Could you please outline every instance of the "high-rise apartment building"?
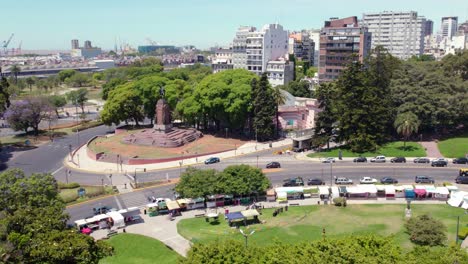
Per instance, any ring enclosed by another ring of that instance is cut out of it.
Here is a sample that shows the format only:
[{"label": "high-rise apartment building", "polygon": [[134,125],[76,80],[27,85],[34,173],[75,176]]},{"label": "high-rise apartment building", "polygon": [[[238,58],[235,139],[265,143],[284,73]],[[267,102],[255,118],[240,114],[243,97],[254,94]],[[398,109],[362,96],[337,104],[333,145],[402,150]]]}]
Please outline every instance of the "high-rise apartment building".
[{"label": "high-rise apartment building", "polygon": [[79,47],[79,40],[77,39],[72,39],[71,42],[71,49],[78,49]]},{"label": "high-rise apartment building", "polygon": [[318,67],[319,61],[319,57],[320,39],[320,30],[310,30],[308,31],[309,37],[314,43],[314,61],[313,66]]},{"label": "high-rise apartment building", "polygon": [[372,33],[372,49],[378,46],[382,46],[388,50],[393,55],[401,59],[407,59],[413,56],[418,56],[423,54],[424,50],[424,41],[426,22],[425,18],[418,16],[417,12],[413,11],[405,12],[399,12],[386,11],[378,13],[369,13],[363,14],[362,25],[368,28],[368,32]]},{"label": "high-rise apartment building", "polygon": [[441,31],[442,37],[446,37],[449,39],[450,39],[456,34],[458,27],[458,17],[443,17],[441,21]]},{"label": "high-rise apartment building", "polygon": [[84,48],[87,49],[91,49],[92,47],[91,41],[87,40],[84,42]]},{"label": "high-rise apartment building", "polygon": [[247,69],[247,55],[246,51],[247,45],[247,37],[249,33],[257,31],[255,27],[247,26],[242,26],[237,29],[236,35],[233,41],[232,48],[232,56],[233,68],[236,69]]},{"label": "high-rise apartment building", "polygon": [[424,36],[429,36],[433,34],[433,21],[428,19],[425,21],[424,32]]},{"label": "high-rise apartment building", "polygon": [[371,44],[371,36],[365,27],[361,27],[358,23],[357,17],[351,17],[326,21],[324,27],[322,28],[320,37],[319,76],[319,81],[331,81],[338,78],[342,71],[350,61],[351,59],[355,58],[362,62],[370,50]]},{"label": "high-rise apartment building", "polygon": [[309,36],[308,32],[304,31],[300,32],[294,32],[289,34],[289,38],[288,49],[289,54],[293,54],[297,60],[302,60],[300,61],[308,62],[311,67],[314,63],[314,54],[315,44]]}]

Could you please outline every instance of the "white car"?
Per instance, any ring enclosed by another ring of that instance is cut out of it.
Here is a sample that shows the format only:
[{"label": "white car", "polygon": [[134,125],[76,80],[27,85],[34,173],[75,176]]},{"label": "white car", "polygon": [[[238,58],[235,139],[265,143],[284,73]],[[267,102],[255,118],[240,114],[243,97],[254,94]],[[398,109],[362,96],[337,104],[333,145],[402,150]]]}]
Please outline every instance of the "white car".
[{"label": "white car", "polygon": [[374,184],[378,182],[377,179],[369,177],[364,177],[360,179],[360,184]]},{"label": "white car", "polygon": [[322,162],[323,163],[335,163],[336,162],[335,158],[331,157],[329,157],[325,158]]},{"label": "white car", "polygon": [[385,163],[386,161],[386,157],[384,156],[377,156],[374,158],[370,159],[370,162],[381,163]]},{"label": "white car", "polygon": [[353,184],[353,181],[350,179],[343,177],[339,177],[341,178],[336,178],[335,180],[335,184],[342,184],[346,185],[349,184]]}]

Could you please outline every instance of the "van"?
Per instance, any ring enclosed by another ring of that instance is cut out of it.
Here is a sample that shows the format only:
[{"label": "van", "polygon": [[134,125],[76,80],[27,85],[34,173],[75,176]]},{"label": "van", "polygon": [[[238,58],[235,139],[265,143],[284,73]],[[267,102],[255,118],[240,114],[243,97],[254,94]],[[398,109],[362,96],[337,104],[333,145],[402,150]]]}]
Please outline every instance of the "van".
[{"label": "van", "polygon": [[415,179],[415,183],[430,183],[434,184],[435,181],[434,180],[432,177],[424,176],[416,176]]}]

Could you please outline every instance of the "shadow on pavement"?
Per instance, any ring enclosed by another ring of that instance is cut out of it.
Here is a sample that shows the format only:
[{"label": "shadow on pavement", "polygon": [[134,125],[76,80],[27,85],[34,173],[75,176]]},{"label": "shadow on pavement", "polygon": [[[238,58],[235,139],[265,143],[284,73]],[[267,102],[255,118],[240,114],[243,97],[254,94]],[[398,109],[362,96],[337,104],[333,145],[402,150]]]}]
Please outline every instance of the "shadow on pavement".
[{"label": "shadow on pavement", "polygon": [[0,149],[0,171],[2,171],[8,169],[8,167],[7,162],[13,157],[15,153],[26,151],[37,148],[36,146],[21,146],[10,145],[6,146],[2,146]]}]

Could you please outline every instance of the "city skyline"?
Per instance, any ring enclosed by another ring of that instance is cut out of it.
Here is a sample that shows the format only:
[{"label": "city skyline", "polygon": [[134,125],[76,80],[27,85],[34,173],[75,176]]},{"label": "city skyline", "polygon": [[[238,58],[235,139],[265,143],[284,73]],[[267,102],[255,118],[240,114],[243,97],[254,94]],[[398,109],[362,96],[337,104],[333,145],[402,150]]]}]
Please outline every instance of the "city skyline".
[{"label": "city skyline", "polygon": [[3,27],[0,31],[0,41],[7,40],[11,33],[15,34],[9,48],[17,47],[21,41],[23,50],[53,49],[58,50],[70,50],[70,39],[80,39],[81,44],[86,40],[91,40],[93,45],[108,50],[125,43],[134,47],[149,44],[149,40],[167,45],[194,45],[200,48],[206,48],[217,45],[226,46],[232,41],[235,30],[242,25],[262,26],[269,23],[279,23],[287,30],[320,29],[325,21],[332,17],[356,16],[361,19],[363,13],[387,11],[416,11],[418,14],[434,21],[434,33],[439,31],[441,18],[447,16],[457,16],[460,22],[466,21],[468,12],[468,3],[460,0],[448,0],[442,5],[436,0],[424,1],[420,0],[410,1],[397,0],[385,3],[369,0],[358,0],[351,4],[346,1],[338,0],[331,6],[326,2],[302,0],[284,1],[250,1],[240,0],[235,2],[227,1],[199,0],[195,3],[179,0],[169,2],[141,0],[130,3],[122,0],[110,1],[96,1],[84,0],[73,6],[52,0],[37,1],[23,0],[21,5],[10,1],[2,5],[2,16],[8,27]]}]

